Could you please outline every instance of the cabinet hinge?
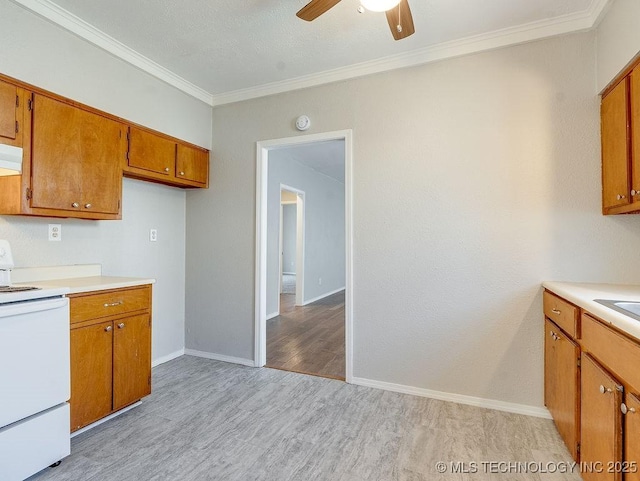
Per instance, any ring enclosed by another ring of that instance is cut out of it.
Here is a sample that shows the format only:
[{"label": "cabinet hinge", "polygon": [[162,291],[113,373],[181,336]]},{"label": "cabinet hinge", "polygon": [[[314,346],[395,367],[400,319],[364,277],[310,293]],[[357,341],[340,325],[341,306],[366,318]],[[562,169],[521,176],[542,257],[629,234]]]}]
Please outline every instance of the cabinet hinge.
[{"label": "cabinet hinge", "polygon": [[15,124],[15,132],[16,134],[19,133],[19,121],[16,121]]},{"label": "cabinet hinge", "polygon": [[619,392],[623,393],[624,391],[624,386],[620,385],[616,385],[616,390]]},{"label": "cabinet hinge", "polygon": [[580,442],[577,442],[576,445],[576,451],[579,455],[581,447]]},{"label": "cabinet hinge", "polygon": [[581,365],[581,358],[580,354],[577,358],[577,366],[580,367]]},{"label": "cabinet hinge", "polygon": [[26,198],[27,200],[31,200],[33,197],[33,193],[32,189],[28,188],[26,190]]},{"label": "cabinet hinge", "polygon": [[20,104],[19,97],[20,96],[16,95],[16,108],[19,108]]},{"label": "cabinet hinge", "polygon": [[34,107],[34,102],[32,98],[28,100],[28,109],[29,111],[33,111]]}]

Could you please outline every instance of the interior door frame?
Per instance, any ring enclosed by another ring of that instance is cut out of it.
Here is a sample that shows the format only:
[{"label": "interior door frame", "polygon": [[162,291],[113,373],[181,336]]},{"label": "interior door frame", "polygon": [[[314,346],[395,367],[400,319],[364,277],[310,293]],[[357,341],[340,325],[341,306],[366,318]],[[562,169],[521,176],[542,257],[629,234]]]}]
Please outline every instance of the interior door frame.
[{"label": "interior door frame", "polygon": [[[279,287],[278,292],[281,293],[282,289],[281,285],[283,273],[282,257],[283,245],[283,205],[292,204],[296,204],[296,291],[295,306],[304,306],[304,289],[305,241],[305,192],[294,187],[280,183],[280,197],[282,197],[282,191],[293,192],[296,196],[296,202],[284,202],[280,201],[280,221],[279,230],[280,268]],[[280,315],[280,296],[278,296],[277,311]]]},{"label": "interior door frame", "polygon": [[261,141],[256,142],[256,241],[255,274],[255,321],[254,366],[263,367],[266,363],[266,302],[267,272],[267,204],[269,151],[280,147],[300,145],[331,140],[344,140],[345,156],[345,346],[346,362],[345,371],[346,382],[351,383],[353,375],[353,172],[353,133],[351,129]]}]

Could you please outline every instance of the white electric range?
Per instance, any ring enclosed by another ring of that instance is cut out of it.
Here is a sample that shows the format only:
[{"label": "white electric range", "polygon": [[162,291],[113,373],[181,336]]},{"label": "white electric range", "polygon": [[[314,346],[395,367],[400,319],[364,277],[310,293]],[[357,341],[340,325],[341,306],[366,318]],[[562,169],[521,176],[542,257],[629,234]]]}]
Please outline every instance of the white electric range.
[{"label": "white electric range", "polygon": [[13,267],[13,260],[8,242],[0,240],[0,384],[2,391],[0,398],[0,479],[4,481],[20,481],[70,455],[70,423],[68,402],[70,395],[69,299],[64,296],[70,289],[57,287],[32,289],[11,285],[10,272]]}]

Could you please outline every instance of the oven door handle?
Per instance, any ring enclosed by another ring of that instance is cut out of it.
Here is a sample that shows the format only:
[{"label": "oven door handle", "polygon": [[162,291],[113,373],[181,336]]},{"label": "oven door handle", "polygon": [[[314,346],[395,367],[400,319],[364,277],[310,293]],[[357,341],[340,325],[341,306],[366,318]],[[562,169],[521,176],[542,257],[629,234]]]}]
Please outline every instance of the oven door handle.
[{"label": "oven door handle", "polygon": [[0,318],[8,317],[62,308],[69,305],[69,299],[65,297],[60,298],[56,298],[25,301],[1,305],[0,306]]}]

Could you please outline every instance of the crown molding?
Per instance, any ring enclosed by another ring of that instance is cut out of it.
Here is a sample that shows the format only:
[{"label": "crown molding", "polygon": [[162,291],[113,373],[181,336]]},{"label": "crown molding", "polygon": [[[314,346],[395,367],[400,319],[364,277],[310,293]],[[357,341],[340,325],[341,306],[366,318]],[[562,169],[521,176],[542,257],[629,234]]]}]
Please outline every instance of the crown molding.
[{"label": "crown molding", "polygon": [[213,95],[213,106],[226,104],[320,85],[423,64],[518,44],[593,28],[602,17],[611,0],[593,0],[588,10],[546,20],[533,22],[486,33],[407,52],[318,73],[244,89]]},{"label": "crown molding", "polygon": [[528,42],[554,36],[591,29],[599,24],[613,0],[593,0],[588,8],[584,11],[544,20],[511,27],[382,58],[299,77],[219,94],[212,94],[197,86],[127,46],[49,0],[10,0],[15,3],[62,27],[78,36],[184,92],[212,106],[220,105],[307,88],[330,83],[461,56]]},{"label": "crown molding", "polygon": [[213,106],[211,94],[127,46],[49,0],[10,0],[15,3],[50,21],[119,58],[189,95]]}]

